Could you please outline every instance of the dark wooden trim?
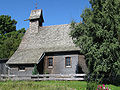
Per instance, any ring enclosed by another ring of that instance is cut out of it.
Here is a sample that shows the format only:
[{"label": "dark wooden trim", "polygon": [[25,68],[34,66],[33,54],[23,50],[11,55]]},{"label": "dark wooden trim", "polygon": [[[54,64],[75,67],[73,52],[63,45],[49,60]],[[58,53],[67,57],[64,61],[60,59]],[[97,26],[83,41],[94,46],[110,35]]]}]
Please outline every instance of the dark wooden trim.
[{"label": "dark wooden trim", "polygon": [[34,67],[35,64],[9,64],[9,67],[14,68],[12,67],[16,68],[20,66],[30,67]]},{"label": "dark wooden trim", "polygon": [[0,59],[0,61],[8,61],[8,58],[2,58],[4,59]]},{"label": "dark wooden trim", "polygon": [[57,51],[55,52],[45,52],[45,55],[48,56],[52,56],[65,55],[70,55],[77,54],[77,55],[81,53],[78,51]]}]

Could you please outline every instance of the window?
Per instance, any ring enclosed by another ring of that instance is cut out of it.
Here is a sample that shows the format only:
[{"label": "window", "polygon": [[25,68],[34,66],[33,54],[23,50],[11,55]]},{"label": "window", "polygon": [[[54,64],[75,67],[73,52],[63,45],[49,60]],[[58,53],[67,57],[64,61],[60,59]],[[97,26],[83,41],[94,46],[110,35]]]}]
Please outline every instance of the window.
[{"label": "window", "polygon": [[23,66],[19,66],[18,69],[20,71],[25,71],[25,67]]},{"label": "window", "polygon": [[65,66],[67,67],[71,67],[71,57],[66,57],[65,60]]},{"label": "window", "polygon": [[53,66],[53,58],[51,57],[49,58],[48,59],[48,68],[52,68]]}]

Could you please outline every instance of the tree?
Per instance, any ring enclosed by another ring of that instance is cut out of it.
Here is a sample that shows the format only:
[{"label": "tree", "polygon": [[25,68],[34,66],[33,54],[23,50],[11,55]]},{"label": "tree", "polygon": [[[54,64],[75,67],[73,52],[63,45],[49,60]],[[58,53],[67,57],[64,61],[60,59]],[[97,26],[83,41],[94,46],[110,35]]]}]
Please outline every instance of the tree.
[{"label": "tree", "polygon": [[0,34],[3,34],[8,33],[12,31],[16,31],[16,27],[17,21],[13,20],[15,19],[11,20],[11,16],[5,15],[1,15],[0,18]]},{"label": "tree", "polygon": [[15,31],[10,32],[3,35],[0,35],[0,58],[10,58],[17,49],[20,43],[25,32],[25,30],[23,27],[21,30]]},{"label": "tree", "polygon": [[0,58],[10,58],[17,49],[20,43],[25,32],[25,29],[23,28],[19,30],[16,30],[16,26],[15,26],[17,22],[15,20],[11,20],[11,17],[10,16],[2,15],[0,17]]},{"label": "tree", "polygon": [[81,48],[81,51],[79,51],[85,55],[87,66],[88,64],[89,74],[90,74],[92,78],[98,79],[102,78],[102,80],[107,82],[114,83],[115,79],[119,81],[120,82],[117,78],[120,77],[120,7],[120,1],[118,0],[90,0],[90,3],[92,7],[93,8],[89,8],[85,9],[81,16],[83,19],[82,23],[77,24],[74,22],[71,23],[71,28],[72,30],[70,34],[73,39],[74,43]]}]

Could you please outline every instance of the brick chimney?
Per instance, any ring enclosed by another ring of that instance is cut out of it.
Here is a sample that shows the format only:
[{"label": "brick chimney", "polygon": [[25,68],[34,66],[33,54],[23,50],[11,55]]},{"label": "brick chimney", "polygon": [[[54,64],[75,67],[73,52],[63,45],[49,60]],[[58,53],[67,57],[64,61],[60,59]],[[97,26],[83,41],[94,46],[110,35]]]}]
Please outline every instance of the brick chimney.
[{"label": "brick chimney", "polygon": [[29,18],[30,22],[29,25],[30,33],[38,33],[39,27],[41,27],[43,22],[44,22],[43,15],[42,14],[42,10],[40,9],[36,9],[38,10],[32,10]]}]

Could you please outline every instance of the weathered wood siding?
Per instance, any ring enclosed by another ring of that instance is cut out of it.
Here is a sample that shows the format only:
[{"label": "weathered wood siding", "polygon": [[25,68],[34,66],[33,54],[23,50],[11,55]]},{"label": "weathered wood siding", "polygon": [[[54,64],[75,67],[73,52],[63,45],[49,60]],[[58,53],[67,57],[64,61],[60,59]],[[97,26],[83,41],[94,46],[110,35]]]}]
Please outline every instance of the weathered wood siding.
[{"label": "weathered wood siding", "polygon": [[[44,73],[55,74],[71,74],[82,73],[86,73],[87,71],[87,67],[85,63],[85,60],[83,55],[79,55],[79,54],[75,52],[76,53],[72,52],[73,53],[69,52],[65,53],[66,52],[60,52],[62,53],[47,54],[44,59]],[[71,57],[71,67],[65,67],[65,57]],[[53,68],[48,68],[48,59],[47,58],[49,57],[53,57]],[[80,70],[82,70],[80,73],[79,69],[80,71],[79,67],[83,68]]]},{"label": "weathered wood siding", "polygon": [[[79,55],[78,58],[79,59],[78,64],[84,73],[88,73],[88,69],[86,64],[85,57],[84,55]],[[82,72],[81,71],[81,73],[82,73]]]},{"label": "weathered wood siding", "polygon": [[[34,68],[34,65],[33,64],[29,64],[19,65],[15,64],[17,65],[9,65],[10,69],[9,70],[9,74],[12,75],[32,75],[32,72]],[[25,68],[25,70],[19,70],[19,66],[24,66]]]},{"label": "weathered wood siding", "polygon": [[0,63],[0,74],[7,74],[8,72],[8,68],[7,70],[6,64],[7,60],[2,60],[1,58]]},{"label": "weathered wood siding", "polygon": [[[87,67],[86,65],[84,56],[79,54],[78,52],[56,52],[52,53],[46,53],[44,57],[39,63],[37,66],[38,72],[39,70],[39,74],[76,74],[83,73],[87,73]],[[32,72],[34,68],[34,64],[20,64],[22,65],[18,64],[19,65],[15,64],[13,65],[9,65],[10,69],[9,70],[10,75],[27,75],[25,76],[30,75],[32,75]],[[66,67],[65,64],[65,59],[66,57],[70,57],[71,59],[71,67]],[[53,67],[51,68],[48,67],[48,59],[49,57],[53,57]],[[25,70],[19,70],[19,66],[24,66],[25,68]]]}]

